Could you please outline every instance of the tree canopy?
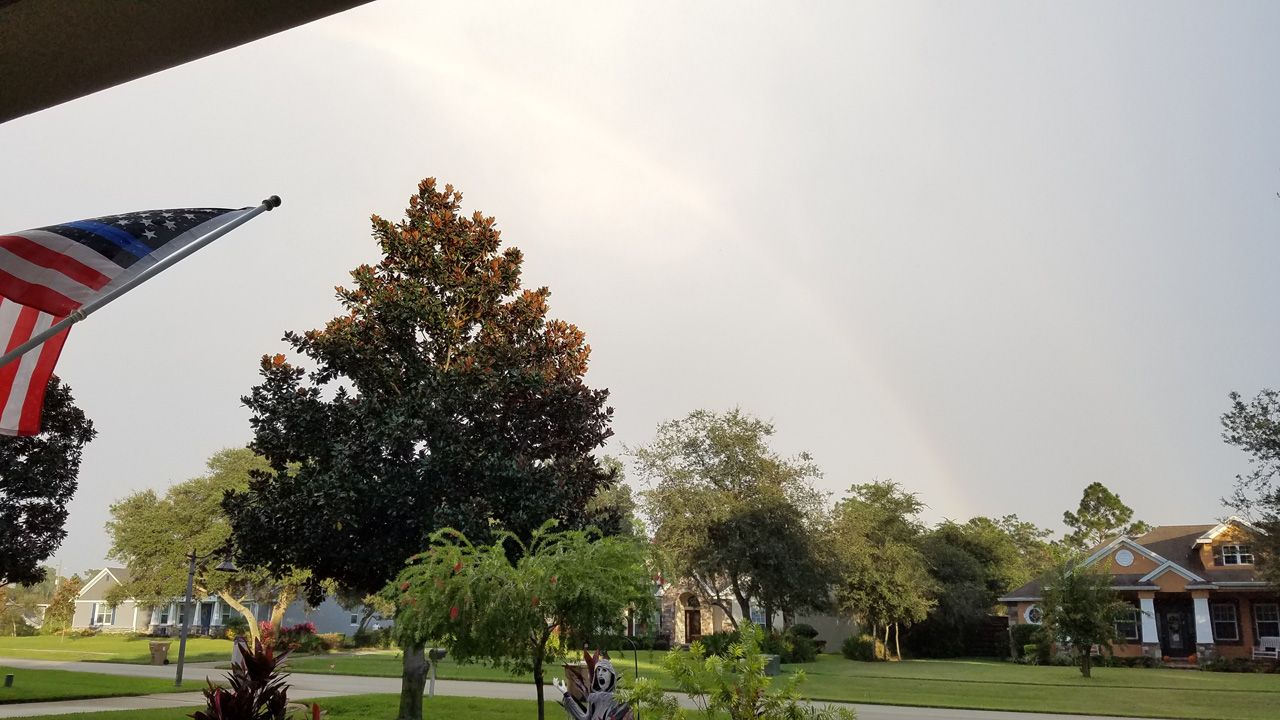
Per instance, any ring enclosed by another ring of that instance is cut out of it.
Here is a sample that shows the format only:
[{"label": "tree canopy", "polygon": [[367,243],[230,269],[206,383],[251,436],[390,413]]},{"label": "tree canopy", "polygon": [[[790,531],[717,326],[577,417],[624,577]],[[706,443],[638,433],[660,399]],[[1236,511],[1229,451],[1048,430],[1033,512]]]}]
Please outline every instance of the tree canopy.
[{"label": "tree canopy", "polygon": [[1072,530],[1064,537],[1067,544],[1077,549],[1084,549],[1109,540],[1120,534],[1140,535],[1151,529],[1146,522],[1133,520],[1134,511],[1122,502],[1120,497],[1098,482],[1093,482],[1085,488],[1077,510],[1064,512],[1062,521]]},{"label": "tree canopy", "polygon": [[1230,393],[1231,407],[1221,418],[1223,440],[1248,454],[1251,472],[1237,476],[1233,492],[1226,502],[1264,532],[1254,539],[1254,553],[1264,574],[1273,585],[1280,586],[1280,508],[1280,390],[1264,389],[1248,402],[1238,393]]},{"label": "tree canopy", "polygon": [[[651,485],[643,494],[644,509],[654,526],[654,538],[676,575],[693,583],[701,595],[720,607],[735,626],[738,620],[730,603],[721,597],[731,591],[743,613],[749,615],[752,596],[780,604],[779,609],[808,606],[820,600],[823,592],[812,584],[821,574],[811,522],[822,517],[824,497],[810,482],[821,474],[807,454],[784,458],[768,445],[775,427],[737,408],[724,413],[697,410],[681,419],[661,423],[651,444],[629,450],[639,474]],[[815,572],[786,574],[787,568],[815,568]]]},{"label": "tree canopy", "polygon": [[232,573],[215,569],[232,553],[231,526],[221,504],[226,493],[248,489],[251,471],[268,472],[266,461],[244,447],[218,451],[207,461],[208,473],[171,486],[162,496],[150,489],[132,494],[112,505],[107,528],[111,541],[109,556],[124,563],[130,570],[129,580],[111,591],[108,599],[116,602],[130,597],[146,605],[160,606],[184,597],[189,564],[188,553],[195,552],[198,558],[193,586],[197,596],[215,594],[244,617],[253,638],[260,638],[258,623],[250,605],[256,601],[273,605],[271,623],[278,626],[288,605],[296,598],[307,573],[290,569],[277,578],[265,569],[242,566]]},{"label": "tree canopy", "polygon": [[75,404],[70,388],[53,375],[47,387],[44,400],[41,431],[36,436],[0,436],[0,587],[13,583],[38,583],[43,577],[42,563],[50,557],[66,536],[67,505],[76,490],[83,449],[96,435],[93,424]]},{"label": "tree canopy", "polygon": [[1087,567],[1078,562],[1068,562],[1055,565],[1044,577],[1041,606],[1043,613],[1043,625],[1052,638],[1062,646],[1071,648],[1082,675],[1087,678],[1091,676],[1091,650],[1094,645],[1109,647],[1117,638],[1117,622],[1127,614],[1137,612],[1133,606],[1121,600],[1111,586],[1111,576],[1104,567],[1094,566]]},{"label": "tree canopy", "polygon": [[[523,253],[502,243],[494,218],[461,212],[462,193],[427,178],[418,187],[401,222],[372,217],[373,234],[383,257],[374,265],[362,265],[351,272],[352,286],[336,289],[343,312],[319,329],[284,335],[296,358],[277,355],[261,359],[261,381],[244,400],[251,413],[252,448],[265,457],[275,473],[256,473],[248,491],[227,498],[241,559],[273,568],[298,567],[312,570],[317,595],[323,581],[333,581],[352,592],[376,592],[399,573],[406,559],[426,548],[434,531],[450,526],[477,542],[489,541],[495,522],[523,539],[551,518],[571,529],[598,523],[607,534],[619,529],[592,515],[588,504],[613,480],[593,454],[611,435],[607,391],[587,387],[585,379],[590,352],[584,333],[571,323],[549,318],[549,289],[521,287]],[[420,669],[421,646],[405,648],[405,662]],[[401,707],[401,717],[418,719],[421,707]],[[421,688],[422,675],[405,677]]]}]

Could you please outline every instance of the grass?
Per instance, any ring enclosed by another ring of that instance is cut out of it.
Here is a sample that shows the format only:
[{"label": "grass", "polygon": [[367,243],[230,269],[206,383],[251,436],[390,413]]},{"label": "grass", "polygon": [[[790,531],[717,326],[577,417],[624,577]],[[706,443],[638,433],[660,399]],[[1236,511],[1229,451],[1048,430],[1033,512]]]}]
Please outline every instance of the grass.
[{"label": "grass", "polygon": [[[783,666],[788,673],[803,669],[807,677],[801,689],[806,696],[820,700],[894,705],[1146,717],[1251,720],[1272,720],[1280,703],[1280,675],[1216,673],[1159,669],[1095,668],[1091,679],[1085,680],[1074,667],[1041,667],[980,660],[912,661],[897,663],[864,663],[848,661],[836,655],[822,655],[816,663]],[[292,660],[292,671],[387,676],[400,675],[400,658],[393,652],[367,654],[301,657]],[[531,683],[529,676],[513,676],[492,668],[443,661],[437,676],[442,679],[489,680]],[[640,652],[642,675],[659,677],[664,687],[672,687],[658,667],[663,653]],[[624,659],[614,652],[616,667],[627,672],[632,666],[630,654]]]},{"label": "grass", "polygon": [[[172,641],[168,656],[171,663],[176,661],[178,650],[178,638],[154,638],[115,634],[101,634],[89,637],[59,636],[0,637],[0,657],[63,661],[117,662],[147,665],[150,661],[149,641]],[[190,637],[187,643],[186,662],[230,660],[233,645],[230,640],[201,637]]]},{"label": "grass", "polygon": [[[532,701],[486,699],[437,696],[425,700],[424,717],[454,720],[528,720],[536,715],[536,703]],[[327,713],[326,720],[383,720],[395,716],[399,700],[399,695],[380,694],[326,698],[318,701]],[[180,708],[36,716],[24,720],[184,720],[194,710],[190,707]],[[548,717],[552,716],[554,708],[548,707]]]},{"label": "grass", "polygon": [[171,680],[55,670],[38,670],[0,666],[0,675],[13,674],[15,678],[13,687],[0,687],[0,704],[120,696],[141,695],[179,691]]},{"label": "grass", "polygon": [[1041,667],[989,661],[910,661],[898,663],[864,663],[847,661],[836,655],[823,655],[817,663],[786,667],[787,671],[802,668],[807,676],[801,692],[815,699],[861,703],[1145,717],[1252,720],[1274,719],[1276,706],[1280,703],[1280,675],[1232,674],[1158,669],[1094,668],[1092,679],[1084,679],[1074,667]]}]

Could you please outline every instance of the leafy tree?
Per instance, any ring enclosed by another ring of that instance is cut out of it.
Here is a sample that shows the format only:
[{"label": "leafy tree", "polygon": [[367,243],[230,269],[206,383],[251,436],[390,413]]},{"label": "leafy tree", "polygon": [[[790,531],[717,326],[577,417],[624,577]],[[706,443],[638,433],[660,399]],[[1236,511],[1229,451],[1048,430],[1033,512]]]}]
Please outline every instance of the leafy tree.
[{"label": "leafy tree", "polygon": [[69,629],[72,625],[75,608],[75,600],[84,583],[78,575],[73,575],[58,584],[45,612],[42,631],[47,634],[51,634]]},{"label": "leafy tree", "polygon": [[1125,614],[1133,611],[1133,606],[1121,600],[1111,585],[1111,576],[1105,569],[1094,566],[1086,567],[1077,562],[1069,562],[1055,566],[1044,578],[1041,607],[1043,611],[1042,628],[1060,645],[1071,648],[1083,676],[1091,678],[1092,646],[1110,648],[1117,638],[1116,622]]},{"label": "leafy tree", "polygon": [[623,464],[619,459],[606,455],[601,460],[601,467],[613,477],[613,485],[602,489],[587,505],[587,511],[595,520],[609,527],[617,528],[617,534],[639,537],[645,534],[644,522],[637,516],[638,505],[630,487],[625,481]]},{"label": "leafy tree", "polygon": [[1085,488],[1077,512],[1063,512],[1063,523],[1073,530],[1064,538],[1068,545],[1077,549],[1084,549],[1106,541],[1120,534],[1140,535],[1150,530],[1150,525],[1141,521],[1133,521],[1133,510],[1122,502],[1120,497],[1097,481]]},{"label": "leafy tree", "polygon": [[199,556],[193,585],[195,597],[214,594],[245,618],[252,639],[260,639],[259,624],[250,605],[255,602],[272,602],[271,624],[278,627],[287,608],[297,597],[306,572],[288,571],[279,579],[260,568],[239,567],[235,573],[215,569],[226,559],[232,545],[231,526],[221,504],[226,493],[248,489],[251,471],[267,472],[267,462],[246,448],[223,449],[207,460],[208,473],[171,486],[162,497],[150,489],[135,493],[112,505],[107,527],[112,543],[108,554],[130,568],[130,579],[110,592],[107,600],[117,602],[130,597],[145,605],[159,606],[185,597],[190,551]]},{"label": "leafy tree", "polygon": [[[629,450],[641,475],[651,484],[643,496],[643,506],[655,529],[655,539],[672,563],[671,571],[694,584],[699,593],[721,608],[734,626],[738,626],[731,602],[720,599],[726,589],[733,593],[744,616],[749,617],[752,592],[766,594],[777,603],[791,597],[787,589],[758,587],[779,574],[765,567],[779,559],[769,546],[781,529],[803,534],[807,522],[821,515],[823,497],[810,482],[821,474],[807,454],[785,459],[768,446],[775,427],[736,408],[723,414],[699,409],[680,419],[661,423],[651,444]],[[790,558],[793,567],[803,566],[810,559],[803,555]],[[813,545],[796,539],[792,548],[803,552]],[[787,521],[797,521],[797,526],[785,528]]]},{"label": "leafy tree", "polygon": [[905,492],[896,482],[882,481],[852,486],[847,497],[836,505],[828,541],[838,561],[836,597],[839,610],[852,616],[871,628],[873,636],[879,637],[882,628],[884,645],[888,647],[890,630],[894,630],[895,655],[901,657],[898,633],[902,625],[909,626],[923,620],[935,603],[936,583],[930,575],[926,561],[918,546],[924,528],[916,516],[925,507],[914,493]]},{"label": "leafy tree", "polygon": [[[700,715],[708,720],[727,718],[735,720],[853,720],[855,714],[846,708],[805,706],[798,689],[804,678],[804,671],[791,674],[778,689],[773,687],[775,680],[765,674],[766,658],[760,651],[763,632],[748,620],[741,627],[737,637],[723,656],[707,656],[705,645],[696,641],[690,651],[672,651],[663,660],[664,669],[680,691],[689,697]],[[657,717],[661,720],[686,720],[688,712],[652,678],[636,680],[633,688],[622,693],[621,700],[642,710],[644,717]]]},{"label": "leafy tree", "polygon": [[543,694],[546,666],[563,655],[569,643],[558,642],[570,636],[589,641],[594,631],[619,627],[627,609],[652,603],[652,590],[646,566],[647,551],[640,540],[623,536],[601,537],[594,531],[573,530],[557,531],[549,520],[526,544],[513,534],[500,531],[493,543],[476,546],[456,531],[446,530],[435,533],[430,550],[415,557],[386,592],[399,608],[394,631],[402,647],[434,640],[443,642],[453,658],[462,663],[482,660],[515,673],[532,672],[536,688],[540,720],[544,717]]},{"label": "leafy tree", "polygon": [[[597,524],[608,534],[619,530],[589,512],[588,503],[613,480],[592,454],[611,436],[607,393],[584,384],[590,349],[578,327],[547,317],[549,290],[521,288],[522,253],[514,247],[502,248],[494,218],[460,212],[462,194],[429,178],[420,184],[401,223],[373,216],[373,233],[384,256],[375,266],[361,266],[352,273],[353,287],[337,289],[343,312],[321,329],[284,335],[312,371],[291,363],[282,355],[262,359],[261,382],[246,399],[254,431],[253,448],[267,458],[275,474],[257,473],[249,490],[227,498],[241,559],[275,568],[302,567],[312,570],[315,593],[326,579],[357,592],[377,592],[399,573],[406,558],[426,548],[434,531],[451,526],[477,542],[490,540],[495,522],[523,539],[552,517],[571,529]],[[400,719],[419,719],[426,667],[423,644],[404,647],[405,674]]]},{"label": "leafy tree", "polygon": [[41,431],[37,435],[18,437],[0,437],[0,587],[15,583],[40,582],[43,572],[41,565],[60,545],[66,534],[67,504],[75,493],[83,449],[96,435],[93,424],[75,404],[69,387],[54,375],[47,386],[44,400]]},{"label": "leafy tree", "polygon": [[1254,398],[1246,402],[1239,393],[1230,393],[1231,409],[1221,417],[1223,441],[1246,452],[1252,467],[1248,474],[1237,475],[1233,494],[1224,501],[1265,532],[1252,539],[1254,553],[1264,575],[1273,586],[1280,586],[1280,503],[1280,390],[1264,389]]}]

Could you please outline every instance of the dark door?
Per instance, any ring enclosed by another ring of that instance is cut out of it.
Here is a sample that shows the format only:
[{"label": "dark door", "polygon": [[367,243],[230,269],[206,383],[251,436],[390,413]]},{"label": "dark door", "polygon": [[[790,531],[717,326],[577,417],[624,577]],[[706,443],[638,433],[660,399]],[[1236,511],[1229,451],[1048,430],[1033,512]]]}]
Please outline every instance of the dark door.
[{"label": "dark door", "polygon": [[200,607],[200,614],[199,623],[200,627],[207,631],[212,623],[213,609],[213,603],[202,603]]},{"label": "dark door", "polygon": [[685,610],[685,624],[686,634],[685,643],[691,643],[701,638],[701,621],[700,610],[695,608]]},{"label": "dark door", "polygon": [[1162,652],[1165,656],[1176,657],[1184,657],[1190,655],[1194,652],[1194,637],[1190,636],[1191,621],[1191,609],[1177,607],[1165,609],[1162,614],[1161,623],[1159,628]]}]

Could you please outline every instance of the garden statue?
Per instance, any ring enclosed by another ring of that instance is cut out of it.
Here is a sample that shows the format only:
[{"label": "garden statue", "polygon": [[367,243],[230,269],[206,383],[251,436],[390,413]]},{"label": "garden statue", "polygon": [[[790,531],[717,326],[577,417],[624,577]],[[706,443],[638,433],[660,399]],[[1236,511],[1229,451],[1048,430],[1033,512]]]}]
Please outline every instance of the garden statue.
[{"label": "garden statue", "polygon": [[[563,682],[557,679],[554,685],[564,694],[561,702],[571,720],[633,720],[631,709],[615,700],[614,695],[618,682],[618,675],[609,659],[601,657],[599,650],[593,655],[584,651],[584,659],[587,665],[587,677],[590,683],[590,688],[579,687],[577,693],[570,693]],[[575,674],[571,681],[580,686],[584,681]],[[577,699],[574,695],[585,698],[585,702]]]}]

